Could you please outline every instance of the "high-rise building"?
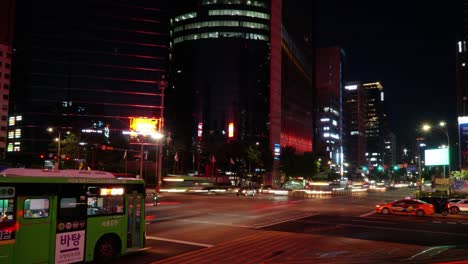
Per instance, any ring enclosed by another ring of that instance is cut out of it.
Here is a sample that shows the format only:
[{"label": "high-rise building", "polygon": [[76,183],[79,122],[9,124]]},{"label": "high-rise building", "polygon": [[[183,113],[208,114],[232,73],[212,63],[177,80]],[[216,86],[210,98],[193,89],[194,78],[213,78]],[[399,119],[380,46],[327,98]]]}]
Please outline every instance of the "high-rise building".
[{"label": "high-rise building", "polygon": [[[11,45],[4,44],[0,43],[0,97],[1,95],[0,104],[0,159],[4,159],[6,151],[8,116],[8,111],[10,88],[11,75],[12,61],[12,49]],[[11,137],[15,137],[15,131],[11,131]]]},{"label": "high-rise building", "polygon": [[343,139],[345,162],[350,163],[350,170],[354,171],[357,168],[366,165],[366,128],[367,118],[366,95],[363,85],[359,82],[347,82],[344,91],[344,120],[344,128]]},{"label": "high-rise building", "polygon": [[344,81],[343,78],[344,61],[345,55],[344,50],[338,47],[332,47],[330,48],[318,48],[316,54],[316,115],[317,113],[315,128],[315,147],[314,151],[325,161],[330,161],[338,165],[342,165],[342,153],[343,109],[342,102]]},{"label": "high-rise building", "polygon": [[464,4],[463,8],[464,12],[463,36],[462,36],[460,41],[458,41],[457,45],[456,68],[457,94],[457,116],[468,116],[468,64],[468,53],[467,49],[468,35],[468,1],[464,0]]},{"label": "high-rise building", "polygon": [[385,125],[384,98],[384,93],[382,84],[379,82],[375,82],[371,83],[365,83],[363,84],[366,94],[366,106],[367,110],[366,131],[366,159],[369,165],[376,167],[383,164],[384,160],[384,147]]},{"label": "high-rise building", "polygon": [[8,113],[10,90],[12,71],[12,56],[13,50],[12,46],[13,42],[15,7],[15,0],[5,0],[0,2],[0,97],[1,95],[0,104],[0,159],[4,159],[6,153],[7,131]]},{"label": "high-rise building", "polygon": [[385,134],[384,142],[385,146],[384,153],[384,157],[383,161],[385,165],[389,166],[393,166],[398,163],[397,162],[397,145],[396,147],[397,141],[396,136],[393,132],[389,131],[388,130]]},{"label": "high-rise building", "polygon": [[41,153],[52,156],[49,145],[59,132],[47,133],[46,129],[53,126],[56,131],[71,131],[80,138],[83,148],[78,158],[88,160],[87,166],[92,166],[100,160],[95,151],[102,144],[112,143],[124,139],[121,131],[129,129],[129,117],[162,117],[162,85],[167,65],[168,15],[163,1],[138,0],[134,1],[115,1],[107,0],[99,1],[86,0],[82,1],[27,3],[19,1],[17,5],[18,24],[15,34],[15,47],[14,62],[19,70],[12,83],[12,102],[10,106],[10,119],[14,119],[7,131],[14,136],[8,138],[8,154],[12,161],[27,166],[38,160]]},{"label": "high-rise building", "polygon": [[14,29],[15,11],[15,0],[2,0],[0,3],[0,43],[7,45],[11,45],[13,42]]},{"label": "high-rise building", "polygon": [[[203,163],[209,163],[211,155],[228,142],[235,142],[273,152],[281,147],[292,146],[300,153],[312,151],[312,70],[307,61],[307,57],[286,30],[283,23],[283,8],[281,0],[247,1],[204,0],[187,4],[171,18],[171,72],[170,85],[167,95],[168,103],[167,107],[166,124],[170,131],[174,146],[180,156],[185,156],[186,170],[190,170],[194,154],[200,155]],[[224,162],[218,159],[218,163]]]}]

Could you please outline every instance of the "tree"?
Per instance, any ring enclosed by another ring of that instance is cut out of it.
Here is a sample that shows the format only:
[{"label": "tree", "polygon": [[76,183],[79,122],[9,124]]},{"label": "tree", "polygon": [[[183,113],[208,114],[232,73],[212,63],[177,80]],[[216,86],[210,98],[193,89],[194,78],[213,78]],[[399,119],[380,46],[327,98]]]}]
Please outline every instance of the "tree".
[{"label": "tree", "polygon": [[452,171],[451,180],[468,180],[468,171]]},{"label": "tree", "polygon": [[295,168],[296,170],[297,157],[295,154],[296,150],[295,148],[290,146],[285,146],[287,147],[282,148],[281,152],[280,161],[280,167],[283,173],[285,173],[286,177],[285,181],[288,181],[291,175],[295,174],[296,173]]},{"label": "tree", "polygon": [[252,165],[256,166],[263,167],[262,160],[261,152],[258,149],[251,146],[248,146],[246,150],[246,157],[248,161],[249,170],[248,168],[249,174],[251,174],[251,169]]}]

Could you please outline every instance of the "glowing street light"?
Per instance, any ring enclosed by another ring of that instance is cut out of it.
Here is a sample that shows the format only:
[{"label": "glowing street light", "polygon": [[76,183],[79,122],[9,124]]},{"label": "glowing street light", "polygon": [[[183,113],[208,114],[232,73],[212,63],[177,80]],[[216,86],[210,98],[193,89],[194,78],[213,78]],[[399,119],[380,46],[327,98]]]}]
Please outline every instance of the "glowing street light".
[{"label": "glowing street light", "polygon": [[[56,129],[58,130],[58,138],[55,138],[55,140],[57,143],[57,162],[56,169],[60,169],[61,151],[61,131],[60,129]],[[48,129],[47,127],[47,131],[51,133],[55,130],[54,129],[53,127],[49,127]],[[67,135],[70,134],[70,131],[66,131]]]},{"label": "glowing street light", "polygon": [[[448,170],[449,178],[451,174],[450,157],[450,139],[447,127],[447,123],[445,121],[441,121],[440,123],[439,121],[439,126],[434,126],[434,128],[436,128],[443,132],[446,135],[447,139],[447,147],[449,155],[448,160]],[[425,131],[429,131],[433,128],[430,125],[426,124],[425,123],[422,127],[423,130]],[[445,178],[445,175],[444,176]]]}]

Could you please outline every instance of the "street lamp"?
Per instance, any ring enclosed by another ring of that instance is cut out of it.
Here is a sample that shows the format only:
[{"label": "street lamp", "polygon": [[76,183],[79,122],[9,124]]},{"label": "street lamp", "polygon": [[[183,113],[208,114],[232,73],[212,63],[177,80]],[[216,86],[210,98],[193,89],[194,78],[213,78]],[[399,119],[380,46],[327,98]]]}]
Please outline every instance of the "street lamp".
[{"label": "street lamp", "polygon": [[[55,139],[56,142],[57,140],[57,162],[56,169],[60,169],[61,150],[61,131],[62,130],[58,129],[58,138]],[[46,129],[49,132],[53,132],[54,130],[54,128],[50,127]],[[65,133],[70,134],[70,132],[68,131]]]},{"label": "street lamp", "polygon": [[[448,170],[449,178],[451,174],[450,157],[450,139],[447,127],[447,123],[443,121],[441,121],[440,123],[439,121],[439,126],[435,126],[434,128],[436,128],[443,132],[446,135],[447,139],[448,158]],[[430,125],[426,124],[424,124],[422,128],[425,131],[429,131],[433,128]],[[445,175],[444,176],[445,178]]]},{"label": "street lamp", "polygon": [[153,134],[152,133],[152,138],[156,140],[156,151],[155,164],[156,184],[156,189],[158,192],[160,188],[162,183],[161,176],[162,162],[162,158],[161,141],[164,137],[163,133],[157,132]]}]

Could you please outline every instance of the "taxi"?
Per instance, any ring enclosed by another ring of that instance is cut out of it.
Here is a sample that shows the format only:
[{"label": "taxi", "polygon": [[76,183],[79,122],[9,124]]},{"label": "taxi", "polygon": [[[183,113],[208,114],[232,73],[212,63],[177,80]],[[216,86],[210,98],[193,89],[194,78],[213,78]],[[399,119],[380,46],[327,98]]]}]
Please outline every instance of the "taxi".
[{"label": "taxi", "polygon": [[376,205],[376,213],[380,213],[385,215],[390,214],[415,215],[420,216],[431,215],[435,213],[435,210],[433,205],[417,199],[405,198],[388,203],[384,203]]}]

